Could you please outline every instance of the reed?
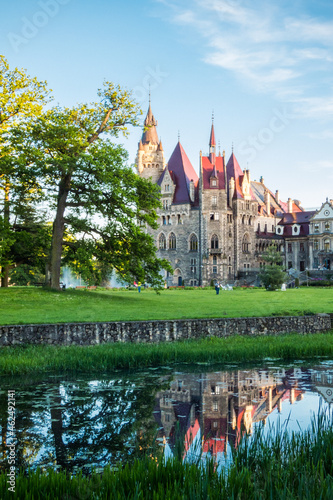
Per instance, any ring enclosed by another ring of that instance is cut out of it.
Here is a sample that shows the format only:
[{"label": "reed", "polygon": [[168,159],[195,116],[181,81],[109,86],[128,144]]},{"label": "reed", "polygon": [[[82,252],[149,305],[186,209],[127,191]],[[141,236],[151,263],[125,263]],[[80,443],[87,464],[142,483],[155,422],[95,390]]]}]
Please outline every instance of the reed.
[{"label": "reed", "polygon": [[276,336],[266,336],[256,337],[234,336],[223,338],[210,337],[202,339],[155,344],[124,344],[120,343],[91,346],[61,346],[33,345],[6,347],[0,347],[0,374],[5,375],[36,373],[65,373],[80,372],[99,373],[111,371],[118,369],[135,369],[147,367],[153,367],[176,363],[194,363],[198,362],[217,363],[221,364],[231,362],[259,362],[269,358],[278,358],[282,360],[304,359],[312,359],[316,357],[333,357],[333,330],[328,333],[321,333],[303,336],[295,334]]},{"label": "reed", "polygon": [[258,428],[252,437],[245,436],[237,449],[233,451],[231,464],[221,471],[210,458],[198,464],[190,464],[176,458],[165,463],[162,459],[156,460],[152,454],[136,461],[132,464],[122,464],[112,469],[108,466],[101,472],[94,471],[88,476],[79,475],[70,476],[64,471],[56,472],[52,470],[46,472],[40,471],[21,472],[16,476],[16,493],[8,492],[5,473],[0,474],[0,489],[3,500],[19,499],[23,500],[86,500],[91,499],[102,500],[117,499],[139,500],[182,500],[186,499],[211,500],[290,500],[298,498],[309,500],[331,500],[333,496],[333,417],[332,412],[328,413],[321,412],[313,418],[311,427],[306,431],[289,434],[284,427],[277,428],[270,438],[264,440],[262,430]]}]

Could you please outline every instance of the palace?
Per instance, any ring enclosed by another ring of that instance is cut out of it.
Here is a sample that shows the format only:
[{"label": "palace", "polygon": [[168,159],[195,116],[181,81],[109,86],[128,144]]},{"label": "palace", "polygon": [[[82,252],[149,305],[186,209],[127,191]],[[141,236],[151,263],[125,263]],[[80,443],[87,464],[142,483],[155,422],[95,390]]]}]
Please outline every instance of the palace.
[{"label": "palace", "polygon": [[278,190],[273,193],[265,184],[262,176],[259,181],[251,181],[249,169],[242,170],[233,152],[227,162],[224,151],[217,153],[214,126],[212,121],[209,144],[209,153],[206,157],[200,151],[199,177],[194,169],[182,145],[178,142],[168,162],[166,162],[163,147],[157,133],[157,124],[150,105],[144,123],[144,129],[138,148],[136,163],[139,175],[160,185],[162,208],[158,210],[159,226],[157,230],[149,229],[150,234],[154,237],[158,251],[158,256],[169,260],[174,270],[173,275],[166,275],[167,286],[194,285],[208,285],[213,280],[232,282],[236,279],[243,279],[248,282],[254,282],[260,269],[263,265],[262,254],[270,245],[275,244],[283,256],[285,268],[300,272],[310,269],[333,268],[333,200],[326,200],[319,211],[304,211],[299,201],[290,198],[285,202],[281,201]]}]

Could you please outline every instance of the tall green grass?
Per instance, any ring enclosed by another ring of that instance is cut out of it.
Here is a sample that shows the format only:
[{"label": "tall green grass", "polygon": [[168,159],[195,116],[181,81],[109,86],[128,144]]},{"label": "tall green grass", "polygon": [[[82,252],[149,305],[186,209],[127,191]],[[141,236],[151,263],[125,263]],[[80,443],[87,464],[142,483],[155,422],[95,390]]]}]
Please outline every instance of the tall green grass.
[{"label": "tall green grass", "polygon": [[33,345],[9,347],[1,347],[0,352],[0,374],[4,375],[32,373],[106,372],[116,369],[134,369],[146,367],[161,366],[174,363],[191,363],[200,362],[215,363],[261,361],[267,358],[279,358],[283,360],[308,359],[327,356],[332,358],[333,352],[333,330],[329,333],[312,334],[304,336],[296,334],[292,335],[257,337],[234,336],[226,338],[211,337],[200,340],[193,340],[154,344],[105,344],[94,346],[63,346]]},{"label": "tall green grass", "polygon": [[81,473],[71,477],[65,472],[55,472],[51,470],[46,473],[40,471],[18,474],[15,493],[8,492],[4,473],[0,475],[0,489],[3,500],[19,499],[24,500],[86,500],[90,499],[103,500],[172,500],[198,499],[207,500],[265,500],[269,499],[284,500],[300,499],[309,500],[331,500],[333,496],[333,422],[332,413],[328,414],[321,413],[313,419],[311,428],[304,432],[289,434],[281,428],[267,440],[263,439],[262,428],[250,439],[246,436],[232,455],[232,461],[229,467],[220,471],[213,461],[209,460],[200,465],[184,463],[177,458],[166,463],[162,459],[156,460],[152,454],[137,460],[132,464],[121,465],[113,469],[106,467],[102,473],[93,472],[90,476],[84,477]]}]

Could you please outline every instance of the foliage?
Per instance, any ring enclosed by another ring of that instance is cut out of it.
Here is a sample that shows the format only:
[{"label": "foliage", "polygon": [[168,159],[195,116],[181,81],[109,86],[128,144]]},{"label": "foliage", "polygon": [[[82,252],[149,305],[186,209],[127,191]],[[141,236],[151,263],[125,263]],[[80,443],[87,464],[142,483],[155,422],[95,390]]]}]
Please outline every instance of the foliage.
[{"label": "foliage", "polygon": [[287,277],[286,273],[282,269],[280,265],[283,261],[281,254],[277,250],[276,246],[272,245],[263,254],[261,258],[268,264],[260,271],[259,276],[262,283],[266,289],[272,291],[280,288],[282,284],[286,281]]},{"label": "foliage", "polygon": [[[32,202],[41,199],[41,193],[36,185],[34,177],[20,172],[18,165],[18,152],[13,141],[12,131],[14,126],[22,126],[29,118],[38,116],[42,111],[44,104],[50,100],[50,95],[45,82],[40,82],[35,78],[31,78],[24,70],[16,68],[10,69],[9,65],[4,57],[0,54],[0,190],[3,194],[1,202],[0,223],[0,267],[2,267],[2,286],[8,286],[8,272],[10,267],[16,264],[15,255],[13,255],[13,246],[17,239],[17,229],[25,218],[28,208]],[[20,227],[21,232],[29,229]]]},{"label": "foliage", "polygon": [[37,284],[44,283],[45,279],[45,274],[41,273],[39,269],[36,267],[31,266],[27,264],[20,264],[20,265],[11,270],[10,273],[11,284],[17,286],[32,286]]},{"label": "foliage", "polygon": [[111,142],[110,138],[116,138],[121,134],[127,135],[127,125],[136,125],[139,111],[129,92],[107,81],[98,93],[101,102],[81,105],[74,108],[53,108],[22,128],[17,128],[15,132],[15,144],[20,151],[21,171],[30,173],[44,190],[55,212],[51,248],[51,286],[59,289],[60,267],[62,263],[70,265],[90,283],[102,282],[113,268],[122,276],[149,282],[154,286],[161,285],[163,281],[160,272],[163,268],[171,270],[167,260],[156,259],[153,239],[143,230],[146,224],[156,228],[156,208],[160,206],[158,187],[138,176],[126,163],[128,155],[122,146]]}]

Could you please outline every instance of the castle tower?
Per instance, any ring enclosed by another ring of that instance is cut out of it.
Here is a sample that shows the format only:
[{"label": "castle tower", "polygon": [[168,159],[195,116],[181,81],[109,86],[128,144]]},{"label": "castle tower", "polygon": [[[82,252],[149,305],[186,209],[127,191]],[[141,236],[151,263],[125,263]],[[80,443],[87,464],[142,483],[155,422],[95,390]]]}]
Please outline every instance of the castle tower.
[{"label": "castle tower", "polygon": [[150,99],[149,101],[149,108],[144,123],[144,128],[141,140],[138,145],[138,149],[136,163],[139,175],[147,179],[151,179],[152,182],[157,183],[165,167],[165,158],[162,143],[158,138],[156,127],[157,127],[157,123],[151,109]]}]

